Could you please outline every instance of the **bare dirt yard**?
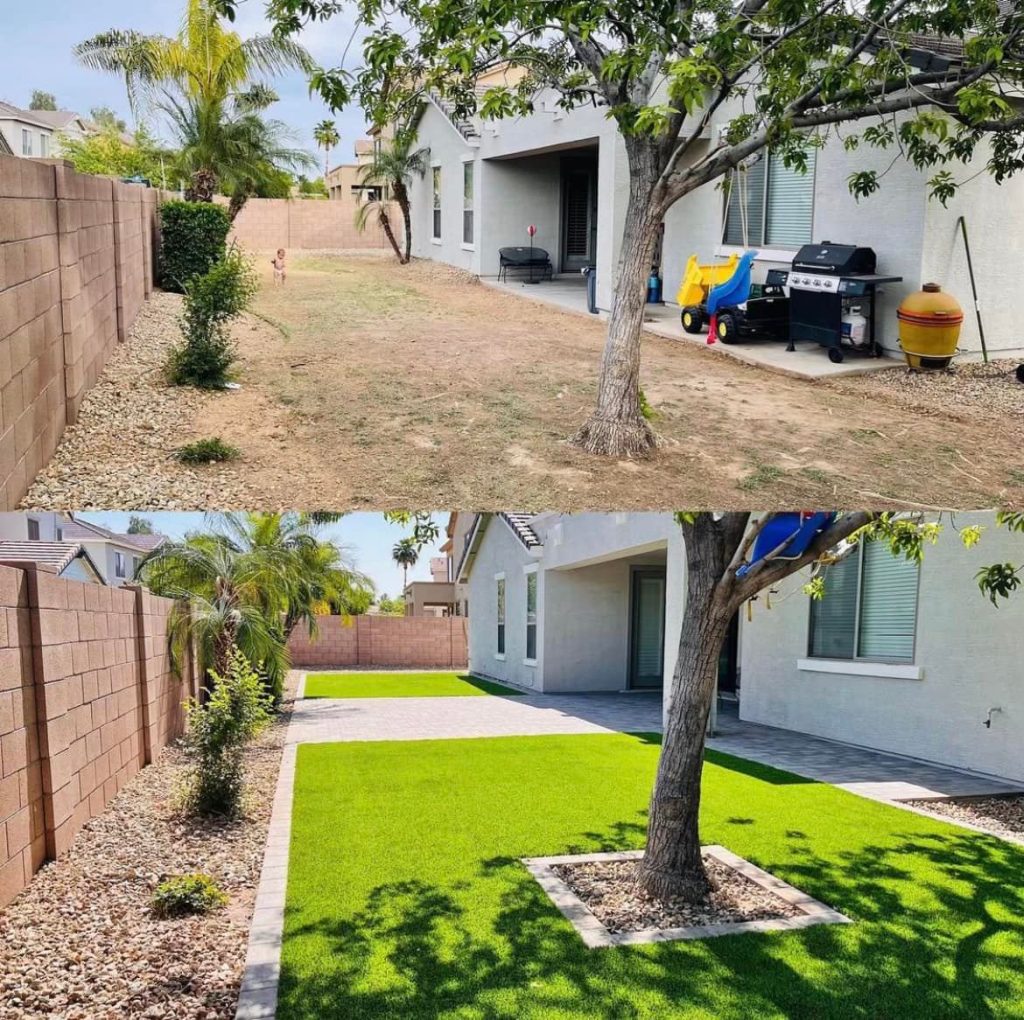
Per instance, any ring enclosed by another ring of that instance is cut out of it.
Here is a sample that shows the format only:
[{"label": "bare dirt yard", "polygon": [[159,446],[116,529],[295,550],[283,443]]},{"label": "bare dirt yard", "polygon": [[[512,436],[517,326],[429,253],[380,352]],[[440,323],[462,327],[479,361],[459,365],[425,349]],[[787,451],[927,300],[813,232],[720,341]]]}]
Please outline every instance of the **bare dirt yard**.
[{"label": "bare dirt yard", "polygon": [[[211,468],[208,480],[153,466],[125,506],[182,506],[198,488],[202,507],[222,503],[313,508],[424,507],[603,509],[630,508],[929,505],[964,508],[1024,505],[1024,391],[1006,363],[920,382],[902,370],[824,382],[803,381],[750,366],[687,343],[645,335],[641,379],[664,444],[650,461],[610,460],[584,454],[565,442],[592,407],[604,330],[603,323],[496,291],[461,273],[426,261],[400,268],[392,258],[375,255],[297,255],[284,288],[272,287],[268,259],[257,259],[264,283],[255,311],[238,329],[241,390],[189,403],[171,433],[161,424],[147,441],[166,461],[174,447],[197,437],[218,436],[242,450],[240,461]],[[119,506],[117,486],[88,492],[93,477],[117,476],[132,448],[108,443],[108,470],[72,471],[80,497],[72,505]],[[36,486],[25,505],[53,504],[54,498]],[[81,443],[103,422],[75,427]]]}]

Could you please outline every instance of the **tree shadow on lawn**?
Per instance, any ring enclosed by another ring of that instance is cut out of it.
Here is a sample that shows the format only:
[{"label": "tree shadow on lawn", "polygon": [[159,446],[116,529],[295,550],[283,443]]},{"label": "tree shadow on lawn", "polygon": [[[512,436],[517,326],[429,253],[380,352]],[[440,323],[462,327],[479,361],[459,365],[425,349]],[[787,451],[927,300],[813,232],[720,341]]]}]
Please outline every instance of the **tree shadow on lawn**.
[{"label": "tree shadow on lawn", "polygon": [[[284,956],[279,1018],[422,1017],[698,1017],[978,1017],[1010,1016],[1024,993],[1024,896],[1020,888],[1024,855],[997,840],[948,832],[895,834],[889,845],[871,845],[827,859],[813,853],[755,862],[853,918],[853,925],[813,927],[797,933],[749,934],[697,941],[588,950],[519,861],[507,856],[482,861],[477,876],[445,885],[412,880],[377,885],[354,914],[308,925],[289,925],[287,940],[326,942],[331,966],[295,970]],[[605,833],[580,835],[580,846],[636,847],[644,826],[629,823]]]}]

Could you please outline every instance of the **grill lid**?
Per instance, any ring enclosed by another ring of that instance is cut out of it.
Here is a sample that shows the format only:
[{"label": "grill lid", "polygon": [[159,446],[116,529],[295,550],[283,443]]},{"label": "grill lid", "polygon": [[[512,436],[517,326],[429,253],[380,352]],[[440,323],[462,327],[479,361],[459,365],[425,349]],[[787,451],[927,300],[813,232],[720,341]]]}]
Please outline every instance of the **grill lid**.
[{"label": "grill lid", "polygon": [[808,244],[801,247],[794,258],[792,265],[793,270],[833,276],[849,276],[875,273],[876,257],[873,249],[845,244],[834,244],[827,241],[819,244]]}]

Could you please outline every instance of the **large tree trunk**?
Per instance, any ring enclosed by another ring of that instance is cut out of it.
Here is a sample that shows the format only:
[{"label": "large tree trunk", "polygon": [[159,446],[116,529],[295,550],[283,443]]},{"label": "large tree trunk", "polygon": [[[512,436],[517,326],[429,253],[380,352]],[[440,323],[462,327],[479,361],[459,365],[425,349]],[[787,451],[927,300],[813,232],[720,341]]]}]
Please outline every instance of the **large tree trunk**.
[{"label": "large tree trunk", "polygon": [[687,597],[665,733],[649,815],[647,847],[636,879],[639,890],[657,899],[681,898],[694,903],[705,898],[711,887],[702,862],[698,824],[706,726],[716,689],[719,656],[734,609],[720,584],[734,550],[709,515],[701,513],[686,535]]},{"label": "large tree trunk", "polygon": [[233,223],[246,204],[250,196],[248,191],[242,190],[236,190],[232,195],[229,204],[229,220]]},{"label": "large tree trunk", "polygon": [[412,232],[410,201],[409,203],[408,192],[403,181],[398,179],[393,182],[393,191],[395,199],[402,213],[404,221],[404,255],[400,260],[404,265],[409,263],[411,256]]},{"label": "large tree trunk", "polygon": [[652,199],[656,176],[633,170],[621,251],[606,342],[600,369],[597,408],[572,439],[572,443],[589,452],[613,456],[646,455],[657,445],[657,437],[641,413],[639,387],[641,332],[646,303],[646,289],[661,216]]}]

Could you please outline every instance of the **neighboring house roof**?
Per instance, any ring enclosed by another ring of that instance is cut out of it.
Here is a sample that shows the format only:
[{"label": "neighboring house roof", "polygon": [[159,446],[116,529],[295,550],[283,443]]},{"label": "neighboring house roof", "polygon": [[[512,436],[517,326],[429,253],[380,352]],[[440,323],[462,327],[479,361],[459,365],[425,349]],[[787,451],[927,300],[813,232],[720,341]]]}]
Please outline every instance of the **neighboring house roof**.
[{"label": "neighboring house roof", "polygon": [[357,139],[354,144],[354,152],[356,156],[372,154],[374,150],[374,143],[368,139]]},{"label": "neighboring house roof", "polygon": [[47,111],[26,111],[0,100],[0,120],[13,120],[53,130],[52,125],[38,115]]},{"label": "neighboring house roof", "polygon": [[473,527],[459,559],[455,573],[455,580],[461,582],[468,577],[472,564],[490,520],[495,517],[500,518],[526,549],[532,553],[542,549],[543,544],[529,523],[535,515],[527,513],[503,513],[477,513]]},{"label": "neighboring house roof", "polygon": [[63,537],[80,541],[105,540],[136,548],[144,552],[152,551],[168,540],[166,536],[155,534],[150,535],[118,533],[89,522],[77,519],[60,524]]},{"label": "neighboring house roof", "polygon": [[87,121],[78,114],[72,111],[49,111],[40,110],[36,111],[30,111],[30,115],[58,131],[64,130],[74,121],[78,121],[83,130],[88,129],[89,125]]},{"label": "neighboring house roof", "polygon": [[11,563],[35,563],[49,568],[61,575],[77,558],[82,558],[102,584],[102,575],[85,549],[78,543],[73,542],[11,541],[0,541],[0,561]]}]

